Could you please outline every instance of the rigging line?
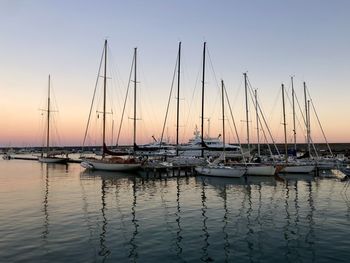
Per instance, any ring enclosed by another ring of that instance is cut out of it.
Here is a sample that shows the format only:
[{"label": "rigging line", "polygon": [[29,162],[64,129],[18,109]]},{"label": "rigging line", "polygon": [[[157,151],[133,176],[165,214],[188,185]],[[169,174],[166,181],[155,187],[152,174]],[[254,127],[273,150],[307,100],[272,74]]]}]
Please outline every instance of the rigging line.
[{"label": "rigging line", "polygon": [[59,146],[60,140],[58,132],[57,123],[55,116],[52,113],[50,120],[51,118],[50,124],[51,122],[50,137],[50,147]]},{"label": "rigging line", "polygon": [[[295,98],[297,102],[298,107],[302,117],[305,127],[307,124],[306,119],[301,108],[297,95],[295,93]],[[311,143],[316,156],[317,158],[318,156],[318,154],[312,139],[311,136],[309,136],[310,142]],[[305,134],[304,137],[306,137]],[[299,123],[299,120],[298,121]]]},{"label": "rigging line", "polygon": [[[214,68],[211,57],[209,52],[209,48],[207,46],[207,55],[210,63],[210,67],[212,71],[217,88],[218,91],[220,91],[221,88],[219,82],[218,82],[216,74]],[[220,96],[220,92],[219,92],[216,97],[214,101],[213,109],[212,110],[212,114],[209,116],[213,116],[214,114],[215,109],[217,104],[218,97]]]},{"label": "rigging line", "polygon": [[[228,121],[228,124],[230,128],[230,132],[232,133],[233,139],[235,141],[237,141],[235,137],[233,128],[230,121],[229,123]],[[229,141],[230,143],[230,140]]]},{"label": "rigging line", "polygon": [[238,134],[236,125],[233,114],[230,102],[229,101],[228,95],[225,86],[224,87],[225,94],[227,102],[227,103],[229,107],[230,112],[234,127],[238,143],[240,147],[241,155],[242,153],[242,158],[244,162],[245,165],[246,163],[244,156],[242,147]]},{"label": "rigging line", "polygon": [[[140,139],[144,139],[147,135],[151,133],[149,127],[156,127],[159,120],[158,116],[154,110],[154,104],[152,104],[151,93],[152,95],[152,88],[149,88],[153,85],[149,85],[146,77],[147,75],[144,69],[142,61],[139,58],[138,63],[139,76],[138,79],[141,80],[143,84],[137,86],[137,98],[142,98],[136,100],[137,110],[137,117],[134,118],[138,121],[141,120],[139,128],[143,131],[143,135]],[[139,83],[139,81],[136,82]]]},{"label": "rigging line", "polygon": [[306,126],[306,119],[303,113],[303,109],[302,111],[298,98],[298,97],[295,93],[295,98],[297,102],[298,108],[300,112],[305,126]]},{"label": "rigging line", "polygon": [[[290,96],[289,95],[290,91],[291,93],[291,83],[287,84],[289,85],[285,93],[286,96],[289,103],[290,108],[291,107],[293,106],[292,104],[292,100]],[[289,138],[289,140],[292,135],[288,135],[290,136]],[[290,132],[290,129],[289,130]]]},{"label": "rigging line", "polygon": [[[141,81],[142,79],[142,84],[138,86],[138,98],[143,98],[142,100],[140,99],[137,100],[137,104],[139,117],[139,120],[141,120],[140,127],[142,126],[144,130],[144,134],[149,134],[149,127],[156,127],[159,120],[158,116],[154,109],[154,104],[152,104],[152,97],[150,97],[152,93],[152,85],[150,85],[148,81],[146,71],[145,73],[144,69],[148,68],[143,66],[143,61],[140,57],[138,60],[138,65],[139,75],[138,79]],[[146,121],[149,125],[146,125]],[[151,118],[148,116],[152,116]]]},{"label": "rigging line", "polygon": [[107,97],[107,98],[109,105],[110,110],[112,115],[112,120],[113,118],[113,114],[114,110],[113,108],[117,109],[116,105],[120,108],[119,100],[114,98],[117,98],[118,90],[117,91],[118,84],[117,86],[118,78],[118,73],[119,73],[115,63],[114,64],[113,56],[111,52],[111,50],[108,46],[108,51],[109,57],[108,62],[108,66],[107,68],[109,69],[107,73],[108,77],[106,78],[108,79],[110,84],[106,87],[109,88],[109,92],[110,96]]},{"label": "rigging line", "polygon": [[244,84],[244,80],[245,79],[241,78],[240,77],[239,84],[237,84],[238,87],[235,92],[232,97],[233,99],[232,101],[233,105],[238,105],[237,101],[239,98],[240,94],[242,90],[243,82]]},{"label": "rigging line", "polygon": [[[286,93],[288,101],[290,106],[292,106],[292,102],[288,92]],[[318,158],[318,155],[314,144],[312,145],[315,152],[315,154]],[[296,115],[296,118],[298,122],[299,127],[302,127],[298,117]],[[312,144],[311,134],[310,136],[310,141]],[[297,96],[295,93],[294,95],[295,99]],[[304,136],[305,137],[306,137],[305,133]]]},{"label": "rigging line", "polygon": [[[296,100],[299,107],[299,109],[303,118],[304,118],[304,117],[299,104],[298,98],[295,92],[294,93],[294,97]],[[298,116],[295,116],[298,123],[298,127],[302,128],[300,127],[302,127],[300,119]],[[305,126],[305,122],[304,120],[304,124]]]},{"label": "rigging line", "polygon": [[[258,106],[257,104],[260,114],[260,115],[262,118],[267,129],[271,140],[278,155],[280,156],[280,153],[278,149],[274,139],[272,135],[271,131],[268,125],[264,114],[260,105],[260,103],[258,103]],[[251,84],[249,80],[249,77],[248,80],[247,78],[248,82],[248,83],[251,90],[253,89]],[[262,125],[260,122],[260,126],[262,127]]]},{"label": "rigging line", "polygon": [[40,124],[40,135],[41,133],[40,137],[41,139],[40,141],[41,147],[44,147],[45,140],[45,136],[47,127],[45,126],[45,122],[44,117],[41,113]]},{"label": "rigging line", "polygon": [[[275,157],[273,156],[270,144],[269,145],[268,141],[263,124],[261,121],[261,119],[260,115],[262,115],[261,111],[259,115],[258,113],[258,123],[260,124],[261,130],[263,133],[264,138],[268,149],[269,149],[270,154],[274,162],[275,162]],[[255,109],[259,109],[259,101],[255,101],[253,98],[252,91],[253,93],[253,88],[249,80],[248,76],[247,75],[247,80],[249,88],[249,94],[255,108]],[[259,127],[256,128],[259,129]]]},{"label": "rigging line", "polygon": [[[281,89],[278,89],[278,91],[275,98],[274,99],[272,107],[270,111],[270,114],[268,115],[272,116],[272,113],[276,111],[277,104],[280,100],[281,94]],[[271,116],[269,121],[271,122],[271,118],[272,120]]]},{"label": "rigging line", "polygon": [[[189,107],[189,111],[188,111],[189,113],[193,111],[191,110],[194,103],[193,103],[197,88],[198,82],[199,82],[199,78],[201,70],[200,68],[197,73],[197,75],[194,87],[192,94],[192,95]],[[185,135],[187,131],[186,128],[187,128],[190,117],[190,113],[189,115],[188,113],[187,118],[185,125],[183,136],[184,138],[184,134]]]},{"label": "rigging line", "polygon": [[217,86],[218,90],[220,90],[220,86],[218,81],[217,78],[216,73],[215,73],[211,57],[210,54],[208,46],[207,49],[207,53],[209,60],[212,71],[215,81],[215,82]]},{"label": "rigging line", "polygon": [[59,110],[56,96],[55,91],[53,84],[52,78],[51,76],[50,91],[50,101],[51,105],[49,106],[53,109],[51,110],[49,111],[51,112],[56,112],[54,111],[58,112]]},{"label": "rigging line", "polygon": [[[114,120],[114,118],[119,118],[118,114],[116,113],[120,112],[118,109],[122,108],[121,102],[119,98],[121,98],[123,96],[119,96],[116,94],[120,94],[124,93],[124,89],[123,91],[121,87],[125,87],[126,86],[122,78],[120,77],[121,75],[120,71],[116,63],[115,64],[114,56],[112,52],[108,46],[109,55],[110,57],[109,61],[110,69],[109,73],[111,77],[111,86],[110,91],[112,95],[108,97],[109,100],[111,104],[110,105],[112,116],[112,124]],[[112,135],[112,139],[114,138],[114,133],[115,135],[113,124],[111,129]],[[118,136],[116,143],[117,146],[119,141],[119,137]],[[128,89],[130,83],[128,81]],[[110,144],[113,145],[113,140]],[[118,98],[118,99],[115,100],[114,98]]]},{"label": "rigging line", "polygon": [[129,76],[128,84],[123,107],[121,119],[118,131],[117,139],[116,144],[116,146],[118,146],[121,130],[124,117],[125,109],[127,100],[130,87],[131,79],[133,71],[133,69],[135,61],[135,53],[133,56],[132,65],[131,63],[131,68]]},{"label": "rigging line", "polygon": [[[180,108],[179,116],[182,116],[181,120],[182,126],[179,122],[179,137],[178,135],[179,140],[179,144],[181,144],[181,142],[180,137],[183,140],[185,133],[184,131],[186,127],[184,126],[185,124],[185,113],[187,113],[187,110],[186,110],[189,106],[188,99],[186,99],[187,95],[189,95],[188,90],[182,88],[181,91],[182,96],[179,97],[179,101],[180,100],[182,104]],[[187,74],[187,69],[188,69],[187,65],[186,56],[186,50],[181,50],[181,67],[180,72],[181,76],[180,83],[181,87],[186,87],[189,82],[189,78]]]},{"label": "rigging line", "polygon": [[[263,125],[261,121],[260,115],[259,114],[258,119],[261,129],[262,130],[265,141],[271,156],[274,162],[275,162],[275,158],[273,154],[269,143],[268,144],[268,139],[266,135],[265,130],[263,127]],[[259,107],[259,102],[258,105]]]},{"label": "rigging line", "polygon": [[98,82],[100,75],[101,68],[104,54],[104,47],[102,53],[102,54],[100,62],[97,76],[95,84],[94,93],[93,91],[93,96],[89,113],[88,120],[86,127],[85,133],[82,146],[84,147],[88,131],[89,126],[90,124],[90,120],[92,112],[94,102],[97,88]]},{"label": "rigging line", "polygon": [[333,153],[332,151],[325,135],[325,133],[322,126],[317,113],[311,96],[309,92],[308,88],[306,88],[308,96],[309,96],[311,103],[313,109],[317,120],[319,125],[324,138],[327,145],[328,149],[330,152],[333,157]]},{"label": "rigging line", "polygon": [[[56,143],[58,147],[61,143],[61,142],[58,131],[58,124],[60,121],[60,116],[58,115],[53,114],[57,112],[59,112],[58,109],[58,105],[55,92],[53,88],[53,82],[51,77],[50,90],[50,96],[51,100],[50,101],[52,110],[50,110],[50,121],[51,125],[50,126],[54,129],[51,133],[52,137],[50,139],[52,140],[50,140],[52,144],[51,146],[55,146]],[[54,140],[57,139],[57,142]]]},{"label": "rigging line", "polygon": [[172,93],[175,80],[177,67],[179,60],[179,55],[178,53],[175,66],[172,80],[170,92],[168,100],[168,102],[165,117],[165,119],[163,125],[161,137],[160,142],[160,143],[159,147],[160,149],[163,141],[164,132],[167,120],[171,98]]},{"label": "rigging line", "polygon": [[114,145],[114,136],[115,132],[114,126],[114,122],[118,115],[117,114],[121,108],[120,101],[120,97],[123,97],[117,95],[122,93],[120,91],[118,88],[121,85],[118,85],[116,81],[118,78],[117,74],[115,74],[114,70],[110,70],[110,73],[111,79],[109,87],[110,87],[110,93],[112,95],[107,98],[110,103],[108,108],[111,110],[108,112],[108,116],[106,116],[106,122],[109,117],[110,126],[110,128],[109,126],[111,136],[110,141],[110,145]]},{"label": "rigging line", "polygon": [[[304,125],[302,125],[299,117],[297,115],[296,118],[298,124],[298,127],[302,129],[303,130],[302,126],[303,127],[305,124],[305,122],[303,114],[301,110],[301,108],[298,101],[297,95],[295,93],[295,98],[299,107],[299,109],[303,118],[304,124]],[[312,144],[313,148],[313,149],[315,152],[316,157],[318,157],[318,154],[314,144],[310,135],[310,143]],[[306,142],[307,138],[307,137],[303,131],[303,135],[303,136]]]},{"label": "rigging line", "polygon": [[[121,79],[122,74],[121,74],[119,69],[116,63],[115,64],[114,56],[111,49],[109,47],[108,51],[110,55],[109,64],[110,62],[111,67],[109,67],[113,70],[110,70],[110,74],[112,75],[113,74],[112,78],[112,82],[116,83],[115,84],[116,90],[119,90],[118,87],[124,87],[126,86],[122,78]],[[119,101],[117,101],[118,105],[120,108]]]},{"label": "rigging line", "polygon": [[[265,132],[263,125],[261,121],[260,114],[258,114],[258,122],[263,133],[264,139],[265,141],[271,156],[273,159],[274,162],[275,160],[275,159],[272,152],[271,148],[268,142],[268,139]],[[247,80],[250,87],[248,90],[249,92],[249,94],[255,109],[258,109],[259,105],[259,101],[256,101],[254,98],[253,93],[252,95],[253,89],[250,82],[249,83],[249,78],[247,75]],[[257,129],[259,129],[258,126]]]}]

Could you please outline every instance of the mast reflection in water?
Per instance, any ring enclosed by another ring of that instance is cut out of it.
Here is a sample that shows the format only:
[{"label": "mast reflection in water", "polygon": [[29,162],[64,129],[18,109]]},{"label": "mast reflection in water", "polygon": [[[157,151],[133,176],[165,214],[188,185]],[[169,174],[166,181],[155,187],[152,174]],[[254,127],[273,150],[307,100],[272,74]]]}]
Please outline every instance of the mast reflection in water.
[{"label": "mast reflection in water", "polygon": [[300,262],[346,261],[350,254],[349,250],[350,240],[349,202],[344,193],[344,183],[333,179],[323,179],[310,176],[286,175],[278,179],[268,177],[254,177],[231,179],[200,177],[143,178],[138,174],[130,174],[94,172],[81,172],[79,165],[55,166],[12,160],[8,162],[1,161],[2,169],[7,175],[0,174],[1,195],[0,202],[1,213],[0,222],[0,257],[5,262],[39,262],[48,261],[101,262],[197,262],[201,261],[238,262],[254,261],[274,262],[279,261]]}]

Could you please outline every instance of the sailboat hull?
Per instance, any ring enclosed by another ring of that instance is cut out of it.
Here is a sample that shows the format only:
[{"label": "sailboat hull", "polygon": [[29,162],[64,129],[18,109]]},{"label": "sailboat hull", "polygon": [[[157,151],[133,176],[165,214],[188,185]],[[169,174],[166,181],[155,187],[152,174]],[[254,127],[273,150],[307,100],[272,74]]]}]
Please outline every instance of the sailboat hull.
[{"label": "sailboat hull", "polygon": [[223,177],[238,178],[243,176],[246,172],[246,168],[244,167],[238,167],[220,166],[215,166],[211,167],[196,167],[195,170],[198,173],[202,175],[219,177]]},{"label": "sailboat hull", "polygon": [[310,173],[315,170],[315,165],[288,165],[284,167],[283,167],[281,171],[279,172],[284,173]]},{"label": "sailboat hull", "polygon": [[107,162],[103,160],[95,160],[85,159],[81,164],[81,166],[87,169],[95,170],[110,171],[130,171],[139,169],[142,165],[139,163],[117,163]]},{"label": "sailboat hull", "polygon": [[247,169],[247,175],[265,176],[273,176],[276,172],[276,167],[272,165],[267,165],[265,166],[248,166]]},{"label": "sailboat hull", "polygon": [[44,163],[57,163],[66,164],[68,160],[68,158],[51,157],[39,157],[38,160],[39,162]]}]

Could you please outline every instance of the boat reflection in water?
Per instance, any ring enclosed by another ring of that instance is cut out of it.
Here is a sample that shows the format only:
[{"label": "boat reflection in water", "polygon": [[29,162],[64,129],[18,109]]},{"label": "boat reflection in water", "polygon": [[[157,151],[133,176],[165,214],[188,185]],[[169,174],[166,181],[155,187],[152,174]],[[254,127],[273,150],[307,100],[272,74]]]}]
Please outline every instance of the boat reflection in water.
[{"label": "boat reflection in water", "polygon": [[43,245],[44,250],[47,243],[47,237],[49,233],[49,215],[48,211],[49,197],[49,168],[46,164],[46,167],[42,167],[42,175],[44,187],[44,192],[43,203],[42,201],[43,207],[42,211],[44,214],[44,219],[42,235]]},{"label": "boat reflection in water", "polygon": [[[328,198],[318,188],[316,180],[310,176],[284,176],[277,179],[271,177],[222,178],[204,177],[178,177],[146,178],[128,174],[118,174],[118,176],[96,171],[80,174],[81,183],[85,190],[86,203],[83,210],[88,214],[99,211],[99,220],[94,223],[99,226],[99,241],[98,257],[120,261],[130,261],[151,262],[165,260],[172,262],[181,261],[202,261],[206,262],[215,260],[224,261],[259,261],[263,260],[272,261],[284,260],[289,261],[317,261],[322,253],[316,241],[325,237],[323,232],[317,232],[317,222],[314,217],[317,211],[314,200],[316,194],[320,198]],[[100,185],[100,209],[94,208],[94,197],[86,195],[87,187],[94,188],[96,184]],[[96,231],[92,231],[91,235],[96,235]]]}]

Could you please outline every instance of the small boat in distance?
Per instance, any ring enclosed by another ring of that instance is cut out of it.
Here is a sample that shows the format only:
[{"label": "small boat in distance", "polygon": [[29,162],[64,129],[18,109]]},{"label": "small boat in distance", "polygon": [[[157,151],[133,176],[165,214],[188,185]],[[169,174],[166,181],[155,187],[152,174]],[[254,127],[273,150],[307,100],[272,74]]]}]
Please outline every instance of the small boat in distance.
[{"label": "small boat in distance", "polygon": [[[70,159],[67,157],[61,157],[57,156],[57,152],[54,152],[50,151],[50,120],[51,110],[50,91],[50,85],[51,85],[50,81],[50,76],[49,74],[48,83],[48,93],[47,110],[43,110],[47,112],[47,119],[46,138],[46,147],[43,147],[42,150],[41,155],[38,159],[39,162],[46,163],[66,163]],[[44,151],[45,148],[45,153]]]}]

